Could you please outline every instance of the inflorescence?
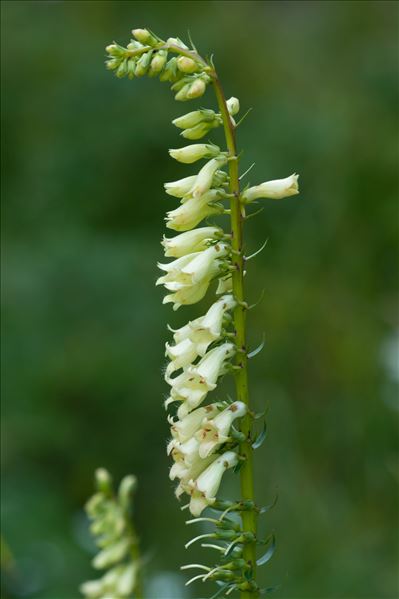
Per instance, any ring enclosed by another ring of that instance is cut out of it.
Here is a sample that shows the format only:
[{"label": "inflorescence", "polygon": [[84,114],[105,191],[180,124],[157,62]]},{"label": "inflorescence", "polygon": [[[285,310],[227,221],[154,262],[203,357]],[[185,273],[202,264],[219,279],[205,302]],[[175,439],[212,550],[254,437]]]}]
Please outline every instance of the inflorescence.
[{"label": "inflorescence", "polygon": [[[226,134],[232,136],[237,126],[235,118],[240,109],[239,99],[232,97],[226,101],[219,99],[219,112],[206,108],[197,109],[173,120],[182,137],[196,143],[168,151],[170,156],[178,162],[189,165],[205,159],[198,172],[164,185],[166,193],[180,201],[180,205],[166,214],[166,228],[179,233],[173,237],[164,237],[162,243],[166,257],[173,260],[157,264],[163,273],[156,282],[167,290],[163,303],[172,303],[175,311],[181,306],[194,304],[202,300],[213,282],[217,282],[216,299],[205,314],[174,330],[171,341],[166,344],[167,367],[164,377],[171,390],[164,406],[173,411],[168,415],[171,437],[166,449],[173,461],[169,476],[177,485],[175,491],[178,498],[186,494],[189,498],[188,508],[194,518],[187,523],[206,521],[214,526],[213,532],[198,536],[187,543],[187,547],[197,540],[208,540],[201,546],[217,551],[217,565],[189,564],[182,569],[197,568],[201,572],[187,582],[213,580],[222,585],[218,593],[229,594],[235,590],[257,594],[259,589],[253,575],[255,564],[248,561],[245,550],[247,544],[263,544],[252,530],[246,529],[240,516],[250,511],[257,514],[261,511],[252,500],[245,497],[238,501],[221,501],[217,497],[223,474],[230,469],[238,470],[247,457],[240,452],[244,444],[252,448],[260,444],[251,433],[245,434],[240,430],[241,419],[254,417],[246,401],[217,401],[206,403],[209,393],[215,390],[221,375],[241,369],[240,353],[247,351],[237,344],[236,312],[248,308],[236,292],[237,263],[234,257],[244,251],[234,246],[235,222],[232,216],[232,203],[239,202],[238,218],[244,219],[246,205],[260,198],[281,199],[298,193],[297,175],[247,188],[240,194],[232,183],[230,163],[239,159],[229,148],[225,151],[212,143],[197,142],[214,129],[223,126]],[[170,83],[177,101],[186,101],[201,97],[209,84],[218,81],[213,62],[199,56],[194,46],[190,49],[176,37],[164,41],[146,29],[134,29],[133,38],[126,48],[114,43],[106,48],[109,58],[105,65],[119,77],[133,78],[148,75]],[[231,215],[231,229],[227,232],[209,219],[219,215]],[[275,539],[269,537],[267,554],[256,563],[264,563],[271,556]],[[207,506],[220,513],[215,518],[201,516]]]}]

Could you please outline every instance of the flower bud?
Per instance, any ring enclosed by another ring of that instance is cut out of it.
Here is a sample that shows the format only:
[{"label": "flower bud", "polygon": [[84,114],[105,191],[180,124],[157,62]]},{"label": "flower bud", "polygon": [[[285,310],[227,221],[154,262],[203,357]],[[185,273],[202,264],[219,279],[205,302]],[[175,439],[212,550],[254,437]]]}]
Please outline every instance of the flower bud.
[{"label": "flower bud", "polygon": [[187,94],[187,99],[194,99],[200,97],[205,93],[206,89],[206,84],[204,80],[200,78],[197,78],[190,86],[188,91]]},{"label": "flower bud", "polygon": [[132,591],[133,592],[137,577],[137,572],[139,565],[138,563],[130,563],[132,564],[125,565],[119,576],[116,587],[117,595],[121,597],[126,597],[131,596]]},{"label": "flower bud", "polygon": [[122,78],[127,75],[128,69],[128,62],[126,58],[120,63],[120,64],[115,73],[118,78]]},{"label": "flower bud", "polygon": [[136,40],[145,45],[154,45],[158,43],[158,40],[146,29],[133,29],[132,33]]},{"label": "flower bud", "polygon": [[239,100],[235,97],[231,97],[231,98],[226,101],[228,102],[226,102],[229,114],[232,116],[236,115],[239,112],[240,108]]},{"label": "flower bud", "polygon": [[177,59],[176,57],[172,57],[167,63],[163,71],[160,76],[160,81],[174,81],[176,80],[177,72],[178,72],[177,67]]},{"label": "flower bud", "polygon": [[199,65],[192,59],[188,57],[184,56],[180,56],[177,60],[177,64],[178,68],[182,73],[191,74],[199,70]]},{"label": "flower bud", "polygon": [[219,156],[218,158],[213,158],[204,165],[199,172],[190,193],[195,199],[206,193],[211,187],[215,173],[220,168],[228,161],[224,156]]},{"label": "flower bud", "polygon": [[242,197],[244,202],[248,203],[260,198],[273,199],[280,199],[294,195],[299,194],[298,183],[298,175],[292,173],[292,175],[284,179],[275,180],[269,181],[253,187],[249,188],[243,192]]},{"label": "flower bud", "polygon": [[102,595],[104,589],[103,586],[103,579],[93,580],[87,581],[80,585],[79,590],[86,598],[91,599],[96,599]]},{"label": "flower bud", "polygon": [[105,63],[108,70],[114,70],[118,68],[120,64],[120,59],[116,58],[112,58],[112,59],[106,61]]},{"label": "flower bud", "polygon": [[188,95],[187,95],[190,88],[190,84],[186,84],[176,93],[175,98],[176,101],[185,101],[189,100]]},{"label": "flower bud", "polygon": [[220,154],[220,149],[218,146],[209,144],[194,144],[176,149],[170,149],[169,152],[170,156],[179,162],[187,164],[193,163],[200,159],[205,158],[211,158],[216,156]]},{"label": "flower bud", "polygon": [[188,50],[188,47],[178,38],[174,38],[170,37],[172,38],[168,38],[166,44],[168,45],[172,45],[177,46],[185,50]]},{"label": "flower bud", "polygon": [[114,42],[113,44],[108,45],[105,49],[108,54],[113,57],[124,57],[126,53],[126,49],[119,45]]},{"label": "flower bud", "polygon": [[151,62],[152,54],[152,50],[141,55],[136,64],[135,73],[136,76],[139,77],[144,76],[147,72],[149,68]]},{"label": "flower bud", "polygon": [[122,539],[114,544],[107,547],[98,553],[95,557],[92,562],[93,567],[97,569],[103,569],[107,567],[116,563],[124,558],[130,546],[130,539]]},{"label": "flower bud", "polygon": [[127,75],[130,80],[131,80],[135,77],[136,61],[132,58],[133,59],[129,59],[127,65]]},{"label": "flower bud", "polygon": [[108,471],[104,468],[98,468],[95,472],[95,478],[97,489],[101,492],[107,495],[112,492],[112,479]]},{"label": "flower bud", "polygon": [[129,44],[127,45],[127,49],[132,52],[143,48],[145,46],[139,42],[135,40],[131,40]]},{"label": "flower bud", "polygon": [[153,77],[160,74],[162,71],[166,63],[167,57],[167,52],[164,50],[162,50],[157,52],[153,58],[152,58],[150,66],[149,73],[148,73],[150,77]]},{"label": "flower bud", "polygon": [[200,139],[206,135],[210,130],[219,125],[218,121],[211,122],[202,122],[191,128],[186,129],[179,134],[186,139],[191,140],[196,140]]},{"label": "flower bud", "polygon": [[200,110],[192,111],[173,120],[172,124],[181,129],[185,129],[194,127],[200,123],[204,121],[213,121],[216,117],[216,113],[212,110],[202,109]]},{"label": "flower bud", "polygon": [[137,478],[133,475],[126,475],[122,480],[119,486],[118,492],[118,496],[121,504],[124,509],[128,509],[131,497],[137,486]]}]

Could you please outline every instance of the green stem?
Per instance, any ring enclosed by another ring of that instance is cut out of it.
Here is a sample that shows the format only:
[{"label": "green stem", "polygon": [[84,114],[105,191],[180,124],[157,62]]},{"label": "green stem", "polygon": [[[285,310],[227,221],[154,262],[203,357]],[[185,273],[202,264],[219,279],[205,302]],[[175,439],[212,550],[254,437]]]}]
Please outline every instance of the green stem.
[{"label": "green stem", "polygon": [[[237,353],[237,365],[241,366],[235,373],[235,380],[237,400],[245,403],[249,407],[246,341],[246,307],[244,293],[243,221],[245,216],[243,206],[240,201],[240,193],[238,163],[235,132],[227,107],[222,87],[217,75],[213,73],[213,82],[219,108],[223,121],[224,131],[229,157],[230,193],[234,195],[231,201],[231,228],[233,253],[232,258],[234,269],[232,276],[233,292],[238,304],[234,311],[234,324],[237,347],[244,351]],[[245,434],[246,440],[240,444],[240,454],[246,458],[240,471],[241,494],[242,500],[254,500],[253,467],[253,451],[250,440],[251,424],[251,417],[248,413],[241,421],[241,431]],[[242,525],[244,531],[256,534],[257,524],[255,511],[242,511]],[[256,573],[256,542],[244,544],[243,554],[244,558],[252,567],[254,581]],[[254,599],[259,593],[244,590],[241,594],[241,599]]]}]

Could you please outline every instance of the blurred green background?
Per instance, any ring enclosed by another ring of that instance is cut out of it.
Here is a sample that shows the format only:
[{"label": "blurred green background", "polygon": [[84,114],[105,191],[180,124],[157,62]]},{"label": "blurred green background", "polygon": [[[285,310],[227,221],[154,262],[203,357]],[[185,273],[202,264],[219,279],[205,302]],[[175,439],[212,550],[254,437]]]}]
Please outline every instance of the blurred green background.
[{"label": "blurred green background", "polygon": [[[200,101],[177,105],[167,86],[155,80],[116,80],[104,67],[104,46],[114,39],[126,45],[132,27],[149,27],[163,37],[191,35],[202,54],[213,52],[228,96],[239,96],[242,109],[254,108],[239,130],[243,169],[257,162],[248,179],[252,184],[300,172],[301,195],[281,202],[265,202],[265,212],[247,223],[247,252],[255,251],[268,237],[267,249],[250,264],[247,278],[248,300],[255,303],[264,288],[264,300],[249,314],[250,347],[258,346],[264,329],[267,347],[251,363],[251,397],[258,408],[269,402],[269,437],[257,455],[257,498],[267,504],[278,491],[278,504],[260,525],[263,532],[275,530],[279,547],[271,563],[262,569],[263,584],[281,584],[277,599],[393,599],[399,596],[396,565],[398,512],[396,471],[398,354],[397,303],[396,109],[397,105],[397,3],[380,1],[244,2],[2,1],[3,85],[3,417],[3,536],[13,557],[4,556],[3,598],[76,599],[78,583],[93,575],[89,561],[93,551],[82,506],[92,491],[94,468],[107,466],[117,479],[131,471],[139,477],[140,487],[135,506],[138,528],[149,557],[147,581],[149,598],[174,599],[204,595],[202,587],[186,592],[178,568],[182,563],[209,559],[201,548],[182,549],[190,535],[168,479],[165,446],[168,433],[162,401],[167,390],[161,375],[167,323],[182,324],[210,303],[172,313],[170,306],[161,306],[162,290],[154,288],[165,211],[177,204],[163,193],[162,184],[194,172],[168,158],[167,149],[181,144],[171,119],[200,105],[215,107],[211,90]],[[223,493],[235,495],[237,478],[225,476]]]}]

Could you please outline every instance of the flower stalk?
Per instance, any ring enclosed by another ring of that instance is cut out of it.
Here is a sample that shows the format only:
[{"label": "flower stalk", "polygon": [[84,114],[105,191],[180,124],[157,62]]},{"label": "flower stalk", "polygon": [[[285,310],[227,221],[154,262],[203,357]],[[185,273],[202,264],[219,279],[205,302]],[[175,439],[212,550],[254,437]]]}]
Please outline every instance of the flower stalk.
[{"label": "flower stalk", "polygon": [[[245,436],[245,441],[240,442],[240,453],[245,459],[240,470],[240,477],[241,497],[243,501],[254,501],[253,451],[250,437],[252,427],[248,383],[248,366],[246,336],[246,309],[244,289],[244,257],[243,224],[245,216],[245,210],[240,201],[240,186],[235,128],[232,122],[220,81],[215,73],[213,83],[219,108],[223,121],[224,132],[229,158],[228,164],[230,180],[230,192],[233,196],[230,202],[231,237],[233,270],[232,275],[233,294],[237,302],[233,315],[235,338],[236,346],[244,351],[237,353],[236,360],[239,369],[235,371],[236,400],[243,402],[248,408],[247,414],[242,418],[240,430]],[[243,530],[252,533],[256,538],[257,528],[257,515],[254,509],[242,513]],[[251,565],[254,580],[256,577],[256,542],[244,544],[243,555],[244,559]],[[253,592],[241,591],[241,599],[246,599],[256,596]]]}]

